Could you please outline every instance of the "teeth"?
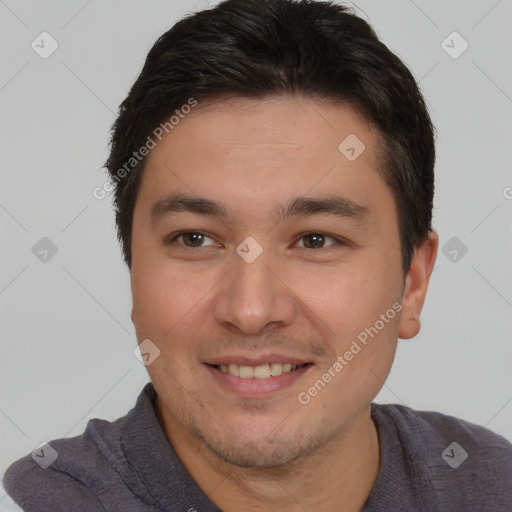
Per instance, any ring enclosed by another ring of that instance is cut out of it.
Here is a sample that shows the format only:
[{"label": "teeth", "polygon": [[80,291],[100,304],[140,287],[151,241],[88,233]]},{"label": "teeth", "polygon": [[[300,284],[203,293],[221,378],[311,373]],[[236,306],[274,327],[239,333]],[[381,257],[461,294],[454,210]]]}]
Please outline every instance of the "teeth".
[{"label": "teeth", "polygon": [[267,364],[259,366],[258,366],[254,368],[254,372],[253,376],[256,378],[261,378],[259,379],[268,378],[271,376],[270,370],[270,366]]},{"label": "teeth", "polygon": [[272,363],[270,366],[270,373],[272,376],[276,376],[280,375],[283,371],[283,365],[279,363]]},{"label": "teeth", "polygon": [[228,373],[231,375],[242,378],[255,378],[264,379],[273,376],[278,376],[285,372],[289,372],[296,369],[302,365],[298,365],[289,363],[280,364],[282,363],[273,363],[256,366],[250,366],[231,364],[227,365],[221,364],[219,369],[224,373]]},{"label": "teeth", "polygon": [[239,368],[239,377],[242,378],[253,378],[254,376],[254,368],[250,366],[244,366],[240,365]]}]

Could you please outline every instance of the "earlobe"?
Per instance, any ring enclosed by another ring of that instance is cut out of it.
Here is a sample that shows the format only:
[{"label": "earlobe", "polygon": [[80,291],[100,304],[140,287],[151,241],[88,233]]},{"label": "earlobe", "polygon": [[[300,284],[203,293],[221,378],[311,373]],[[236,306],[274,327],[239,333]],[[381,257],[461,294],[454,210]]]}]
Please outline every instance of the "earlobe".
[{"label": "earlobe", "polygon": [[402,299],[402,311],[399,330],[399,337],[403,339],[408,339],[417,335],[420,330],[420,315],[425,300],[430,278],[436,259],[439,242],[439,238],[436,232],[430,231],[427,239],[422,246],[416,249],[414,253],[409,271],[406,277],[404,292]]}]

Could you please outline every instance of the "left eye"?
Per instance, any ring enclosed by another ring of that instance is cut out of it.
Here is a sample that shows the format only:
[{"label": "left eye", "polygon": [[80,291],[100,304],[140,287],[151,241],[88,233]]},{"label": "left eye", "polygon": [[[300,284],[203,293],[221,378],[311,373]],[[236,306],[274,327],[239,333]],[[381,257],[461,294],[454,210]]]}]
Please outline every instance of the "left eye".
[{"label": "left eye", "polygon": [[303,243],[302,247],[310,249],[319,249],[323,248],[326,240],[329,239],[334,242],[328,245],[328,246],[337,244],[337,241],[333,237],[327,236],[322,233],[309,233],[302,236],[300,240],[309,240],[307,244]]}]

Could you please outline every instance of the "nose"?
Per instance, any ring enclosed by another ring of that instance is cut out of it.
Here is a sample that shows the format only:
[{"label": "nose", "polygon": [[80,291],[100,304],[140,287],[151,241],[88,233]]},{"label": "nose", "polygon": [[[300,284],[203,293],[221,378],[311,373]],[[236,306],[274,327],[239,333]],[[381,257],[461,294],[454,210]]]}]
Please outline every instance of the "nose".
[{"label": "nose", "polygon": [[275,328],[291,324],[297,312],[297,303],[287,282],[287,278],[284,266],[280,264],[270,250],[264,250],[256,260],[249,263],[237,254],[233,254],[233,264],[232,269],[221,282],[218,290],[218,294],[214,302],[214,317],[218,323],[232,330],[237,330],[245,334],[258,335]]}]

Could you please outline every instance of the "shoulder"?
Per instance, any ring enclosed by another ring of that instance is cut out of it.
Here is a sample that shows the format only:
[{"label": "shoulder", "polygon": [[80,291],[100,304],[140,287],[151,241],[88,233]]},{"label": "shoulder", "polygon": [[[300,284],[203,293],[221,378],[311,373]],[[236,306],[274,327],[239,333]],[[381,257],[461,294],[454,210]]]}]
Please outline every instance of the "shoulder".
[{"label": "shoulder", "polygon": [[421,481],[423,489],[428,487],[440,502],[446,498],[446,504],[461,500],[473,507],[477,503],[495,510],[509,510],[512,502],[512,445],[508,440],[486,428],[456,417],[433,411],[419,411],[400,405],[393,404],[387,405],[372,404],[372,416],[387,443],[396,445],[395,453],[399,453],[401,462],[417,476],[416,481]]},{"label": "shoulder", "polygon": [[43,471],[32,459],[29,455],[13,463],[8,469],[3,478],[3,483],[6,493],[26,512],[35,512],[48,511],[60,512],[78,510],[87,510],[93,512],[104,510],[99,499],[95,496],[93,491],[81,482],[76,480],[70,475],[51,468]]},{"label": "shoulder", "polygon": [[453,416],[433,411],[418,411],[402,405],[393,404],[389,405],[374,405],[374,413],[379,418],[387,417],[401,437],[417,440],[423,439],[428,442],[442,445],[456,441],[460,444],[465,443],[467,447],[473,449],[479,454],[482,449],[487,452],[495,450],[498,454],[502,454],[504,464],[512,464],[512,444],[502,436],[484,427]]},{"label": "shoulder", "polygon": [[115,470],[115,463],[122,455],[119,445],[119,428],[125,418],[112,422],[96,419],[90,420],[84,433],[76,437],[56,439],[42,445],[29,454],[11,464],[4,475],[3,482],[6,493],[26,512],[87,510],[92,512],[104,510],[102,496],[109,491],[106,487],[121,479]]},{"label": "shoulder", "polygon": [[[70,448],[75,454],[82,450],[76,449],[80,442],[77,438],[53,440],[11,464],[4,475],[3,484],[6,492],[25,512],[78,510],[76,506],[92,512],[104,510],[99,499],[95,494],[94,489],[84,480],[76,477],[77,472],[85,473],[83,469],[77,467],[76,460],[70,465],[66,464],[67,455],[66,448]],[[92,451],[82,452],[85,458],[96,458],[97,454]],[[65,448],[61,441],[71,441]],[[63,460],[57,462],[59,455]],[[42,465],[35,459],[39,458]],[[52,460],[57,454],[57,459]]]}]

